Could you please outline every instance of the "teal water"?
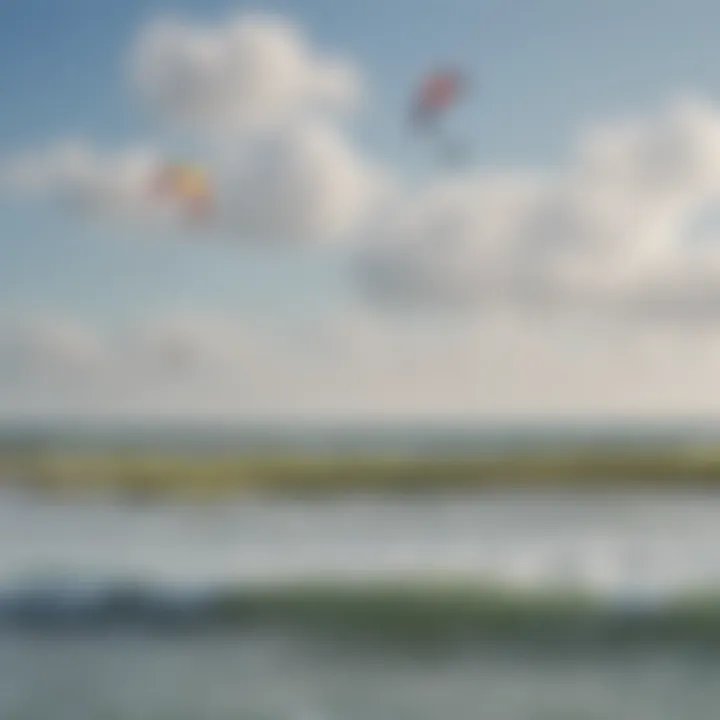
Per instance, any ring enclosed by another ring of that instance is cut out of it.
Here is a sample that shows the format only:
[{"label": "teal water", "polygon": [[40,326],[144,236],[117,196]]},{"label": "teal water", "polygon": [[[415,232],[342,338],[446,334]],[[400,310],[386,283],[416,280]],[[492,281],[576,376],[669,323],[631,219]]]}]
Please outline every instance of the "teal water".
[{"label": "teal water", "polygon": [[[511,615],[507,632],[493,634],[494,616],[476,612],[472,603],[441,602],[424,615],[412,594],[406,602],[358,603],[347,590],[382,582],[494,582],[522,591],[543,589],[584,590],[612,604],[646,608],[676,592],[720,587],[720,496],[711,494],[485,495],[410,501],[367,497],[319,502],[259,501],[204,508],[57,503],[9,492],[0,495],[0,592],[25,587],[63,589],[65,602],[119,580],[148,588],[206,589],[229,585],[247,593],[262,584],[332,581],[345,588],[342,603],[321,596],[283,598],[282,591],[260,603],[270,622],[177,627],[132,625],[1,626],[0,633],[0,720],[714,720],[720,716],[720,608],[713,611],[710,624],[689,619],[654,630],[631,642],[603,642],[603,628],[581,614],[576,634],[569,617],[554,612],[551,626],[531,608],[531,633],[520,615]],[[353,633],[324,632],[350,618],[354,612]],[[441,642],[422,643],[434,623]],[[485,628],[470,639],[469,630]],[[385,642],[396,634],[403,642]]]},{"label": "teal water", "polygon": [[524,720],[711,720],[720,716],[720,657],[681,651],[641,650],[619,653],[556,653],[474,648],[470,653],[451,648],[431,655],[366,648],[318,646],[289,637],[218,634],[169,637],[126,635],[81,637],[3,636],[0,640],[0,717],[10,720]]}]

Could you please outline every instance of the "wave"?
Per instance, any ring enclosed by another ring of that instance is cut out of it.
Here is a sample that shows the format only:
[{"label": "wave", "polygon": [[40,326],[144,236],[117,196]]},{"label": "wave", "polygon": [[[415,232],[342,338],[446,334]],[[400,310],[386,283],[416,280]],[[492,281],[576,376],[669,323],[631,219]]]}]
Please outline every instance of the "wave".
[{"label": "wave", "polygon": [[632,599],[611,601],[571,592],[531,592],[499,587],[419,584],[324,583],[323,582],[195,590],[165,589],[137,584],[73,585],[26,588],[0,593],[0,618],[6,627],[41,629],[91,629],[136,627],[150,630],[267,629],[311,634],[316,637],[383,643],[425,643],[511,642],[558,647],[564,644],[603,645],[662,643],[690,643],[720,649],[720,593],[707,592],[670,600]]}]

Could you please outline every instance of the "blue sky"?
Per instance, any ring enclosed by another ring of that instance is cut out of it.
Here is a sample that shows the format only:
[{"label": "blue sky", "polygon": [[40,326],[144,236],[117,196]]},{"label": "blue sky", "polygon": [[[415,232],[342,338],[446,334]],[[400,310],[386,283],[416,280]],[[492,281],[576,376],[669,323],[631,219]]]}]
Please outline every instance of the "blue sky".
[{"label": "blue sky", "polygon": [[[617,389],[615,409],[715,407],[700,382],[673,398],[658,390],[681,381],[670,374],[688,349],[687,330],[718,305],[715,258],[686,255],[688,226],[710,216],[704,231],[712,248],[720,185],[720,161],[711,160],[720,144],[720,45],[717,41],[720,7],[706,0],[524,0],[508,1],[372,0],[351,4],[330,0],[282,0],[247,3],[224,0],[6,0],[0,3],[0,163],[43,153],[65,139],[78,139],[101,152],[122,155],[139,142],[167,153],[198,148],[158,119],[128,81],[128,64],[140,33],[161,17],[179,17],[197,37],[248,13],[272,13],[293,23],[322,64],[328,54],[348,60],[364,77],[362,109],[314,134],[298,136],[310,155],[293,155],[292,139],[269,176],[261,167],[250,184],[240,188],[236,203],[266,177],[270,197],[259,224],[292,236],[294,224],[335,222],[336,205],[350,220],[355,202],[377,209],[364,193],[381,186],[370,165],[390,180],[389,215],[367,213],[376,236],[390,247],[399,234],[411,245],[381,259],[395,294],[419,292],[423,299],[498,294],[490,302],[536,303],[525,286],[527,258],[550,241],[554,254],[540,270],[540,297],[562,299],[563,309],[613,313],[642,315],[643,347],[629,375],[626,355],[580,360],[572,353],[586,341],[547,334],[533,349],[518,350],[513,329],[472,331],[446,352],[455,356],[495,338],[495,367],[471,404],[461,382],[442,391],[454,370],[439,359],[410,382],[396,408],[483,410],[492,387],[507,387],[493,396],[494,409],[517,406],[504,358],[510,351],[524,353],[530,365],[517,377],[533,380],[539,363],[554,368],[553,351],[577,373],[577,388],[597,371],[607,372],[584,409],[596,408],[610,386]],[[141,323],[151,317],[187,315],[224,316],[286,331],[365,311],[341,254],[298,246],[270,247],[124,225],[91,221],[66,206],[64,193],[93,190],[75,185],[21,200],[0,194],[0,315],[67,318],[108,329]],[[472,74],[475,90],[448,121],[474,147],[469,179],[457,185],[404,124],[411,91],[424,72],[449,61]],[[311,164],[310,216],[296,203],[306,195],[301,172],[276,219],[272,197],[300,157]],[[396,374],[411,376],[385,344],[388,361],[372,384],[380,408]],[[253,203],[266,201],[260,190],[233,227],[239,241],[253,231]],[[536,378],[534,408],[550,407],[553,384],[541,373]],[[592,147],[588,158],[577,154],[578,139],[589,127],[604,131]],[[355,363],[371,343],[362,326],[349,342]],[[515,171],[547,171],[543,184],[526,186]],[[517,252],[513,259],[493,254],[498,237]],[[430,238],[441,261],[428,269],[425,242]],[[671,320],[675,340],[654,324],[659,315]],[[644,387],[635,404],[623,405],[629,387]],[[703,356],[703,371],[716,372],[713,354]],[[357,385],[353,374],[336,381],[339,389]],[[282,377],[292,391],[303,372]],[[624,337],[638,338],[637,325],[626,325]],[[343,407],[344,388],[327,406]],[[114,183],[122,172],[117,166],[103,181]],[[642,118],[633,131],[617,123]],[[472,362],[468,361],[466,382],[474,382]],[[348,358],[322,361],[337,368]],[[689,94],[701,104],[681,105]],[[559,384],[568,373],[552,369]],[[310,372],[322,377],[317,361]]]},{"label": "blue sky", "polygon": [[122,86],[121,62],[136,31],[148,19],[164,14],[178,14],[206,21],[220,20],[243,9],[263,9],[291,16],[324,44],[333,45],[357,60],[366,71],[379,101],[367,119],[375,136],[390,144],[401,140],[394,125],[409,87],[423,69],[448,57],[478,72],[484,93],[473,114],[490,132],[495,159],[524,161],[554,157],[565,147],[568,135],[590,119],[644,106],[688,86],[718,92],[717,5],[706,0],[641,2],[616,0],[481,2],[466,0],[398,0],[390,4],[376,0],[350,5],[329,0],[243,3],[218,0],[166,2],[131,0],[121,3],[91,0],[7,0],[2,4],[0,87],[5,102],[0,135],[3,150],[43,141],[52,133],[87,133],[104,140],[122,140],[150,131]]},{"label": "blue sky", "polygon": [[[0,8],[0,151],[5,155],[44,145],[64,136],[85,136],[109,147],[153,136],[157,131],[126,88],[121,66],[140,25],[161,13],[179,14],[203,21],[218,20],[245,8],[266,9],[290,15],[321,43],[354,58],[367,75],[373,102],[357,122],[362,140],[375,154],[413,168],[418,150],[403,131],[402,116],[409,89],[422,70],[448,58],[472,70],[481,87],[457,122],[474,144],[479,162],[493,166],[561,163],[572,139],[586,124],[649,108],[688,88],[698,88],[711,96],[720,93],[720,51],[716,31],[720,10],[713,2],[613,0],[481,2],[466,0],[373,0],[352,4],[323,0],[246,4],[221,0],[189,1],[5,0]],[[143,312],[150,305],[167,306],[197,302],[228,307],[285,307],[283,262],[266,263],[234,250],[198,251],[182,246],[158,251],[140,243],[130,246],[110,232],[79,227],[73,219],[36,205],[17,207],[0,207],[0,305],[15,309],[48,306],[82,312],[117,314]],[[338,284],[326,268],[309,264],[293,281],[304,284],[302,296],[310,304],[319,291],[338,293]]]}]

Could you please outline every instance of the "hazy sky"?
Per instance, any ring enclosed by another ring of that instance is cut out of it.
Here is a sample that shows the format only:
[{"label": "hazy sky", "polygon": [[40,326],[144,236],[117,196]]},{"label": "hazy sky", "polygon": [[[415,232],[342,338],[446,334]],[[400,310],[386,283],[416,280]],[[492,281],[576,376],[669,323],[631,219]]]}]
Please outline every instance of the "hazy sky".
[{"label": "hazy sky", "polygon": [[[720,180],[720,55],[717,3],[623,0],[488,2],[457,0],[240,2],[124,0],[4,0],[0,10],[0,415],[63,413],[302,415],[692,414],[720,409],[713,389],[720,353],[715,337],[720,317],[720,257],[714,245]],[[433,146],[410,133],[405,120],[411,91],[424,72],[446,62],[469,71],[475,90],[447,121],[474,152],[461,171],[442,165]],[[212,228],[189,229],[173,208],[158,208],[147,186],[163,159],[191,158],[206,167],[217,187],[218,209]]]}]

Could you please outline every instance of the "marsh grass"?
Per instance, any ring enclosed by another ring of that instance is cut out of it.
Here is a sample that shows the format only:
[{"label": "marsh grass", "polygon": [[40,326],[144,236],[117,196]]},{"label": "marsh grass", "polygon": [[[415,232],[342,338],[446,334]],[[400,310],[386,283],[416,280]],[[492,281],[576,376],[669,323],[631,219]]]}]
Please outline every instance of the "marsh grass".
[{"label": "marsh grass", "polygon": [[499,489],[596,489],[656,487],[678,489],[691,487],[720,488],[720,447],[693,448],[633,449],[608,447],[599,449],[540,450],[500,454],[485,452],[474,455],[447,455],[428,457],[408,455],[356,455],[296,453],[164,452],[144,449],[108,451],[20,450],[6,449],[0,453],[0,481],[32,489],[68,495],[110,496],[139,501],[158,499],[203,501],[243,494],[272,494],[310,496],[352,493],[426,493]]}]

